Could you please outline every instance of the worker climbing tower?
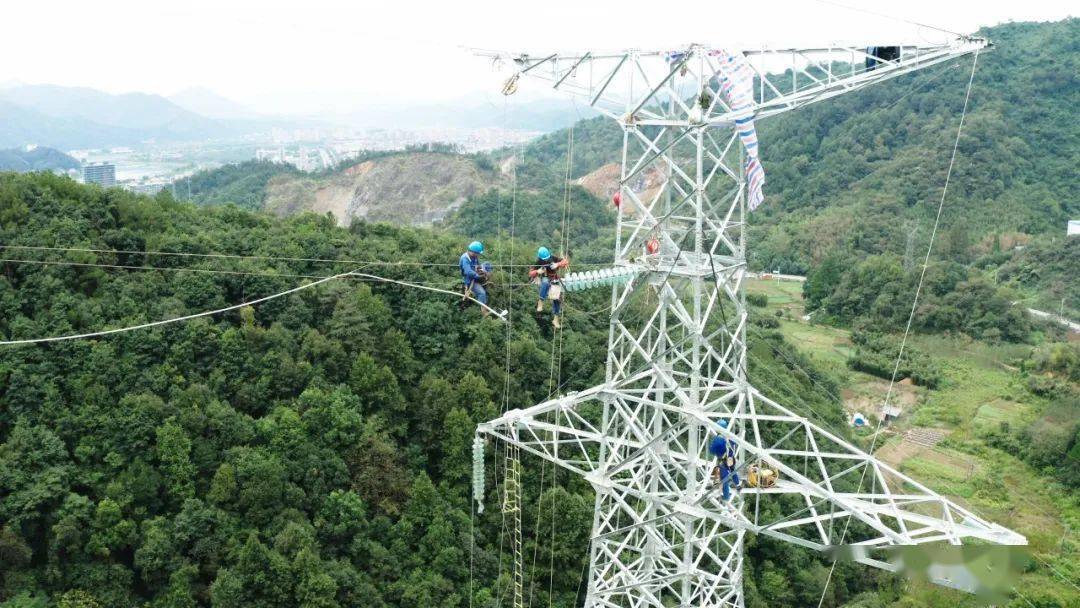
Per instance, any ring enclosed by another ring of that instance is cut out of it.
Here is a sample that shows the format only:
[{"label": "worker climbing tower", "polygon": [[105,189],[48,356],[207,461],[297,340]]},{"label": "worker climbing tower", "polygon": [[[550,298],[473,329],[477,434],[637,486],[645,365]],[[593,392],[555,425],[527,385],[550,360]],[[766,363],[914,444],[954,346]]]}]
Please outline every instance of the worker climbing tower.
[{"label": "worker climbing tower", "polygon": [[[979,51],[987,41],[963,36],[942,45],[739,50],[692,45],[679,50],[537,55],[480,53],[516,66],[503,93],[516,91],[520,76],[535,77],[576,96],[619,124],[623,135],[621,181],[615,199],[619,208],[613,269],[590,276],[569,277],[568,285],[610,285],[612,301],[605,383],[524,409],[513,409],[479,427],[477,432],[584,476],[596,491],[586,607],[742,607],[744,534],[751,531],[817,550],[860,544],[852,559],[880,568],[895,569],[882,549],[925,542],[1027,544],[1022,536],[980,518],[788,408],[760,394],[747,379],[747,312],[743,287],[747,271],[746,213],[761,201],[763,175],[752,122]],[[726,502],[710,479],[709,439],[718,434],[737,443],[737,466],[753,464],[777,473],[778,481],[744,490]],[[507,489],[520,486],[516,467],[508,463]],[[932,575],[939,583],[964,588],[962,580]]]}]

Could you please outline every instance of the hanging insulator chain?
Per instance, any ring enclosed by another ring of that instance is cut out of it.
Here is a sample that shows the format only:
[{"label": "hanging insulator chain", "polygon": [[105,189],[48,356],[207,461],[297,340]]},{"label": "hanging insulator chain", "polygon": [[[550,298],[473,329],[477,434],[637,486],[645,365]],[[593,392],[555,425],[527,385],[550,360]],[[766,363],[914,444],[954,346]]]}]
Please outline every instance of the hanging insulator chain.
[{"label": "hanging insulator chain", "polygon": [[475,434],[472,447],[473,469],[473,496],[477,506],[477,512],[481,514],[484,512],[485,481],[484,458],[484,441],[479,434]]}]

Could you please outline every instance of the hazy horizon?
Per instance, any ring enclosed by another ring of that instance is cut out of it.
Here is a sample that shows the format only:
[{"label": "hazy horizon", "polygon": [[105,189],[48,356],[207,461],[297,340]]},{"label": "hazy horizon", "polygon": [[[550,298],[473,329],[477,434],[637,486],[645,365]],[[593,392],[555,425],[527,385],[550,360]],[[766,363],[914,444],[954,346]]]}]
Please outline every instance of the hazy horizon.
[{"label": "hazy horizon", "polygon": [[[691,42],[747,46],[868,41],[935,42],[947,34],[821,0],[778,2],[781,21],[764,17],[746,20],[715,7],[701,7],[701,18],[687,19],[686,11],[676,11],[671,29],[654,27],[653,5],[641,1],[580,3],[557,0],[541,10],[486,0],[465,7],[436,4],[418,10],[416,5],[362,6],[324,0],[309,2],[301,15],[292,3],[243,1],[226,4],[197,0],[181,5],[158,6],[130,0],[107,0],[92,4],[57,2],[20,3],[6,9],[13,27],[0,42],[0,51],[20,61],[0,64],[0,81],[88,87],[112,93],[143,92],[168,96],[189,88],[204,88],[265,115],[344,116],[367,108],[400,104],[412,106],[466,99],[495,102],[502,77],[486,60],[471,55],[465,47],[523,51],[676,47]],[[1057,20],[1070,16],[1071,3],[1057,0],[1035,0],[1023,4],[992,2],[980,4],[978,18],[963,7],[919,0],[885,8],[891,16],[965,33],[1006,21]],[[542,86],[525,86],[520,94],[524,100],[550,96]],[[462,15],[471,20],[463,26],[448,30],[444,24],[462,22]],[[802,26],[812,19],[816,26],[810,33]]]}]

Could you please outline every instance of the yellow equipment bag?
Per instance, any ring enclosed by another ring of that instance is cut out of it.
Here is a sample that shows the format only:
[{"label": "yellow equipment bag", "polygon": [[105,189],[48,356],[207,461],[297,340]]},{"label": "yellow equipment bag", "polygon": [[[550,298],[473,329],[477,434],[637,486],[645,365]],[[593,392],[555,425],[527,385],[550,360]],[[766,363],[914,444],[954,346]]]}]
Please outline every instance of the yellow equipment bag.
[{"label": "yellow equipment bag", "polygon": [[747,485],[751,487],[770,488],[774,486],[778,478],[778,473],[764,465],[759,464],[749,466],[746,477]]}]

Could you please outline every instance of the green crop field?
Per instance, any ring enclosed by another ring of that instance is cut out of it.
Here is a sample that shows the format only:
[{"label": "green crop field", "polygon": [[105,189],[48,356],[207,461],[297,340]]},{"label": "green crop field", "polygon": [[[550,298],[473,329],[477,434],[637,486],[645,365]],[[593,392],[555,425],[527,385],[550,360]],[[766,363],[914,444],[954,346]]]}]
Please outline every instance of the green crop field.
[{"label": "green crop field", "polygon": [[[1015,426],[1036,419],[1047,407],[1047,401],[1026,389],[1018,364],[1033,348],[1026,344],[993,344],[970,339],[914,334],[908,344],[929,354],[943,369],[944,380],[933,390],[919,389],[913,407],[906,407],[902,417],[890,424],[888,438],[876,445],[878,454],[899,450],[902,432],[912,427],[930,427],[952,431],[937,448],[918,447],[897,464],[900,470],[978,514],[1027,535],[1034,560],[1021,578],[1020,591],[1036,602],[1038,597],[1066,598],[1065,606],[1080,606],[1080,591],[1074,585],[1080,578],[1080,546],[1076,531],[1080,526],[1080,501],[1054,478],[1052,471],[1036,470],[1015,455],[990,446],[984,436],[1003,422]],[[797,314],[780,322],[782,335],[818,366],[835,373],[847,401],[882,402],[888,383],[846,368],[845,362],[852,350],[847,329],[803,321]],[[921,583],[911,584],[907,606],[984,606],[974,597],[944,594],[940,589]],[[747,286],[750,293],[766,293],[769,297],[768,315],[781,306],[801,310],[800,284],[756,281]],[[876,425],[875,411],[863,410]],[[1008,606],[1027,606],[1019,598]]]}]

